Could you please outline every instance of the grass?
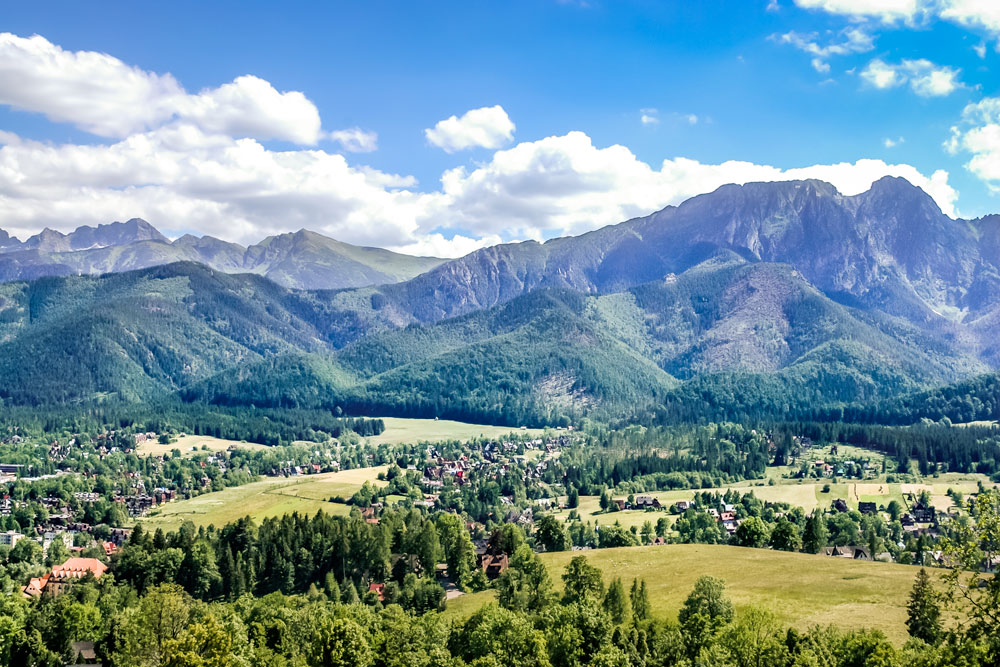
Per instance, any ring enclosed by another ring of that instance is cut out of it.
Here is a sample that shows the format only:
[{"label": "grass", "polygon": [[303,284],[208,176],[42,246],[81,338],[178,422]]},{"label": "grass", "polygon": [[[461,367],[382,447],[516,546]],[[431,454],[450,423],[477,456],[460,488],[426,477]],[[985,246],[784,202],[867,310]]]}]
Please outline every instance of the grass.
[{"label": "grass", "polygon": [[416,444],[422,442],[436,442],[453,440],[464,441],[480,437],[496,438],[512,433],[520,434],[539,435],[544,431],[540,429],[518,429],[507,427],[471,424],[448,420],[418,419],[387,417],[382,418],[386,428],[380,435],[365,438],[370,444]]},{"label": "grass", "polygon": [[160,444],[155,439],[144,442],[137,446],[136,450],[137,454],[146,456],[151,455],[168,455],[175,449],[180,450],[183,456],[190,456],[200,452],[205,448],[209,451],[214,452],[224,451],[233,446],[241,449],[252,450],[259,450],[266,449],[266,446],[261,444],[215,438],[210,436],[185,435],[168,444]]},{"label": "grass", "polygon": [[386,471],[385,465],[291,478],[268,478],[249,484],[166,504],[155,510],[142,522],[152,529],[161,527],[165,530],[176,530],[184,521],[191,521],[197,526],[221,526],[247,516],[257,521],[294,512],[313,514],[321,509],[330,514],[349,514],[349,505],[329,502],[329,498],[336,496],[350,497],[367,481],[381,485],[377,478],[378,473]]},{"label": "grass", "polygon": [[[752,604],[773,611],[782,624],[804,630],[817,625],[833,625],[846,629],[876,628],[901,645],[906,639],[906,601],[918,570],[912,566],[841,559],[804,554],[714,545],[669,545],[544,554],[540,555],[558,591],[562,588],[561,576],[571,558],[582,553],[591,564],[601,569],[607,583],[613,577],[621,577],[628,587],[634,577],[647,580],[653,616],[673,619],[700,575],[711,575],[725,580],[727,593],[738,611]],[[455,619],[467,617],[494,597],[492,591],[459,597],[448,603],[448,615]]]}]

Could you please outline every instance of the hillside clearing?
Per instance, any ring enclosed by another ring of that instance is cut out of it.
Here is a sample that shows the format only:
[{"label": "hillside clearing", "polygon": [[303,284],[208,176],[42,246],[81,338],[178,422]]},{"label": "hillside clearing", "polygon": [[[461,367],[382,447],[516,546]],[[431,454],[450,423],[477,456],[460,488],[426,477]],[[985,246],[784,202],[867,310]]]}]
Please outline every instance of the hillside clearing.
[{"label": "hillside clearing", "polygon": [[377,475],[386,470],[386,465],[290,478],[280,477],[268,478],[238,487],[234,487],[184,500],[168,503],[154,510],[142,522],[151,528],[176,529],[185,521],[191,521],[197,526],[215,525],[219,527],[247,516],[257,521],[290,513],[312,514],[320,510],[330,514],[349,514],[349,505],[330,502],[329,498],[337,496],[349,498],[367,481],[381,486],[385,483],[377,480]]},{"label": "hillside clearing", "polygon": [[162,444],[153,439],[147,440],[136,447],[136,453],[140,455],[169,455],[175,449],[179,450],[183,456],[191,456],[204,451],[217,452],[227,450],[231,447],[253,451],[266,449],[266,445],[241,441],[222,439],[209,436],[185,435],[168,444]]},{"label": "hillside clearing", "polygon": [[[842,559],[797,553],[714,545],[669,545],[656,547],[638,547],[540,554],[558,591],[562,589],[562,575],[571,558],[584,554],[590,563],[603,571],[606,584],[614,577],[621,577],[628,587],[633,578],[643,578],[647,581],[653,616],[674,619],[698,577],[708,575],[724,579],[728,595],[738,610],[751,605],[763,607],[776,614],[780,623],[804,630],[817,625],[832,625],[846,629],[877,628],[899,645],[906,640],[906,601],[918,569],[911,566]],[[491,591],[449,600],[447,614],[455,618],[465,618],[494,597]]]},{"label": "hillside clearing", "polygon": [[522,429],[505,426],[482,425],[446,420],[384,417],[385,429],[380,435],[364,438],[371,444],[416,444],[422,442],[436,442],[453,440],[464,441],[482,437],[495,438],[511,434],[538,436],[543,433],[542,429]]}]

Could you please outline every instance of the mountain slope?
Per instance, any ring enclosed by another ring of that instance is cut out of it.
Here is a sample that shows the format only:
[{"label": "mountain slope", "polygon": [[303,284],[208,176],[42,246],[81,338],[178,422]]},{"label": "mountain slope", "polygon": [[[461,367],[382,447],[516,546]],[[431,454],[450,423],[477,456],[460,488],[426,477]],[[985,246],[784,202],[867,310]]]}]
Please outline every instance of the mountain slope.
[{"label": "mountain slope", "polygon": [[945,216],[927,194],[903,180],[889,177],[877,181],[867,193],[843,197],[828,183],[809,181],[729,185],[648,216],[579,236],[557,239],[541,244],[531,242],[490,247],[442,265],[407,282],[380,288],[392,321],[434,321],[495,305],[540,287],[564,287],[587,293],[610,293],[680,273],[725,249],[751,261],[789,264],[825,294],[844,303],[901,316],[919,325],[957,332],[957,327],[995,312],[1000,304],[1000,260],[996,253],[998,220],[955,221]]}]

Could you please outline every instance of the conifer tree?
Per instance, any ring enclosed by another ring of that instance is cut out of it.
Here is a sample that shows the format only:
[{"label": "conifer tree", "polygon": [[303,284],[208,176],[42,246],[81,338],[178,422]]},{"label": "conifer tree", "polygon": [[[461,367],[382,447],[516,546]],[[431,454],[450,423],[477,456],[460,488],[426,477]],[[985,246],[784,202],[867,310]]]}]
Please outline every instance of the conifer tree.
[{"label": "conifer tree", "polygon": [[630,618],[632,614],[631,603],[620,578],[616,578],[611,582],[605,595],[604,603],[604,607],[616,624],[622,624],[627,622]]},{"label": "conifer tree", "polygon": [[941,634],[940,616],[941,612],[938,600],[938,596],[925,569],[921,568],[918,573],[907,604],[908,616],[906,623],[910,635],[932,644],[937,642]]}]

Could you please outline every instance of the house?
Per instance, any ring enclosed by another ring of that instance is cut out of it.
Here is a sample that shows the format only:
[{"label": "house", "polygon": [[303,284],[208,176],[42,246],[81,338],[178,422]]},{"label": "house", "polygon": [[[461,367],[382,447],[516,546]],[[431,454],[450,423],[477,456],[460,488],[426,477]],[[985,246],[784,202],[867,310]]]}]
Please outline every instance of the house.
[{"label": "house", "polygon": [[691,508],[693,504],[691,501],[681,500],[674,503],[674,507],[678,513],[682,513]]},{"label": "house", "polygon": [[857,546],[840,546],[838,547],[827,547],[824,551],[826,556],[846,558],[857,560],[873,560],[867,547]]},{"label": "house", "polygon": [[643,495],[635,497],[635,507],[639,509],[654,508],[660,508],[661,506],[659,500],[653,496]]},{"label": "house", "polygon": [[874,502],[859,502],[859,511],[863,514],[877,514],[877,504]]},{"label": "house", "polygon": [[936,518],[936,509],[932,506],[925,506],[918,502],[913,505],[910,513],[916,523],[933,523]]},{"label": "house", "polygon": [[8,546],[13,548],[17,543],[21,539],[25,536],[15,531],[12,530],[0,533],[0,546]]},{"label": "house", "polygon": [[94,642],[72,642],[71,647],[73,655],[76,660],[76,665],[96,665],[100,664],[95,651]]},{"label": "house", "polygon": [[727,511],[721,513],[718,520],[724,523],[729,523],[735,521],[735,515],[732,511]]},{"label": "house", "polygon": [[385,585],[380,583],[374,583],[369,586],[369,592],[375,594],[380,602],[384,602],[385,598],[384,593]]},{"label": "house", "polygon": [[62,564],[53,568],[51,572],[40,578],[34,578],[21,590],[26,596],[33,597],[45,594],[55,596],[64,592],[78,580],[90,575],[98,579],[107,571],[108,567],[98,559],[73,557],[68,559]]},{"label": "house", "polygon": [[486,575],[491,580],[499,577],[508,567],[508,556],[504,553],[497,555],[487,554],[479,555],[479,561],[478,566]]},{"label": "house", "polygon": [[841,513],[845,513],[849,511],[849,507],[844,499],[839,498],[833,501],[832,505],[834,509]]},{"label": "house", "polygon": [[626,500],[622,499],[615,499],[612,501],[617,510],[621,511],[626,509]]}]

